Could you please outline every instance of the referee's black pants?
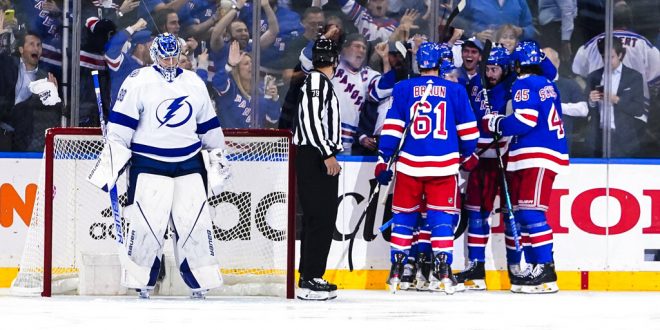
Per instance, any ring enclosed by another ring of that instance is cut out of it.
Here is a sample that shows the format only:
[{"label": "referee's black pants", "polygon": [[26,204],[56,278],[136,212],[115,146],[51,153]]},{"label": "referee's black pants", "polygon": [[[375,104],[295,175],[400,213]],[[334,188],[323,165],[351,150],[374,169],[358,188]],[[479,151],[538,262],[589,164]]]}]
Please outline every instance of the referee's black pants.
[{"label": "referee's black pants", "polygon": [[338,186],[338,176],[331,176],[327,174],[327,170],[320,152],[315,146],[298,146],[296,154],[297,190],[303,213],[299,270],[301,278],[309,279],[322,277],[325,273],[328,256],[332,240],[337,214]]}]

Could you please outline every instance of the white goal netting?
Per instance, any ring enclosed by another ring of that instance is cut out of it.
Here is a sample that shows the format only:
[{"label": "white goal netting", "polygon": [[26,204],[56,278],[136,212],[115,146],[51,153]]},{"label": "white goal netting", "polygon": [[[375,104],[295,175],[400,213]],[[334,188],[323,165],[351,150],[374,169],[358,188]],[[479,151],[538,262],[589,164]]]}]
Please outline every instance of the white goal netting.
[{"label": "white goal netting", "polygon": [[[127,292],[119,286],[119,263],[114,224],[108,194],[91,185],[86,179],[104,144],[98,130],[86,129],[59,128],[49,130],[47,144],[52,143],[52,155],[45,151],[37,196],[17,277],[12,284],[13,292],[38,293],[100,294],[123,294]],[[226,288],[211,293],[245,295],[290,295],[293,275],[292,223],[289,219],[291,198],[290,186],[290,137],[282,132],[259,130],[225,131],[232,176],[221,194],[209,197],[214,225],[214,235]],[[165,276],[158,286],[160,294],[188,294],[174,262],[170,240],[165,240]],[[126,178],[123,174],[117,183],[120,206],[126,202]],[[46,195],[48,181],[52,181],[52,195]],[[52,235],[48,235],[47,224],[52,219]],[[43,282],[48,276],[52,277],[50,288]],[[52,208],[47,207],[46,198],[52,198]],[[44,268],[44,261],[49,259],[52,266]]]}]

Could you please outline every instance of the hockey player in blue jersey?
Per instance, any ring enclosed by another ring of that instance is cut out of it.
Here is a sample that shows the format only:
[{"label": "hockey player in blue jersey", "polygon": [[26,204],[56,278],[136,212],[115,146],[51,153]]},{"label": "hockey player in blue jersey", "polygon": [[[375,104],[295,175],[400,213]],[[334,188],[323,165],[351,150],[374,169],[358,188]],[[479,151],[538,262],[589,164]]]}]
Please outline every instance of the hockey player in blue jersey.
[{"label": "hockey player in blue jersey", "polygon": [[514,66],[518,76],[511,89],[513,113],[505,117],[501,114],[488,114],[483,117],[482,123],[485,129],[492,133],[513,137],[510,147],[507,168],[515,217],[521,228],[521,239],[525,256],[534,265],[529,274],[516,280],[521,285],[512,285],[511,291],[529,293],[549,293],[558,291],[553,256],[553,232],[546,220],[546,213],[555,176],[564,171],[569,163],[565,135],[561,115],[560,99],[553,83],[543,76],[541,66],[542,54],[536,41],[521,41],[513,53]]},{"label": "hockey player in blue jersey", "polygon": [[[180,50],[179,42],[173,35],[165,33],[155,37],[150,50],[154,65],[135,70],[124,81],[117,96],[116,102],[109,116],[106,143],[99,161],[89,180],[97,186],[111,188],[119,175],[118,171],[129,161],[127,206],[123,210],[122,216],[129,224],[124,247],[131,266],[122,270],[122,285],[136,289],[142,298],[148,298],[155,285],[160,266],[165,233],[169,225],[172,229],[175,257],[183,280],[191,288],[193,298],[203,298],[207,291],[223,284],[214,244],[212,223],[207,202],[207,184],[214,191],[218,191],[227,175],[228,168],[223,152],[225,146],[223,133],[203,81],[193,72],[177,67]],[[210,150],[207,171],[201,150]]]},{"label": "hockey player in blue jersey", "polygon": [[451,269],[454,237],[452,215],[458,212],[459,200],[457,177],[461,156],[468,156],[474,151],[479,133],[464,86],[438,78],[439,56],[438,46],[433,43],[423,43],[416,54],[421,76],[400,82],[394,87],[392,107],[388,111],[382,132],[379,147],[379,162],[376,167],[375,176],[380,184],[388,184],[394,172],[386,167],[391,158],[395,159],[396,177],[392,209],[394,213],[391,240],[391,255],[392,267],[388,283],[393,291],[397,289],[411,245],[413,231],[418,222],[419,212],[425,196],[427,211],[427,221],[431,229],[431,242],[434,258],[430,289],[451,294],[455,291],[455,281]]},{"label": "hockey player in blue jersey", "polygon": [[[470,172],[467,182],[465,206],[468,218],[467,232],[468,264],[464,270],[456,275],[459,285],[464,284],[466,288],[476,290],[485,290],[485,251],[490,235],[489,219],[494,207],[494,200],[500,190],[501,172],[498,167],[497,154],[495,148],[500,148],[500,155],[506,155],[509,137],[502,137],[496,144],[492,144],[494,139],[494,134],[480,127],[480,136],[477,146],[479,150],[485,149],[478,160],[478,164]],[[485,74],[487,85],[484,89],[481,82],[476,80],[470,88],[470,100],[477,120],[481,120],[486,114],[505,114],[507,103],[510,99],[509,92],[511,84],[511,59],[508,50],[500,44],[494,44],[487,59],[486,70]],[[519,268],[521,253],[516,250],[511,229],[507,227],[505,231],[507,264],[513,269],[513,273],[519,273]],[[487,98],[483,95],[487,90]]]}]

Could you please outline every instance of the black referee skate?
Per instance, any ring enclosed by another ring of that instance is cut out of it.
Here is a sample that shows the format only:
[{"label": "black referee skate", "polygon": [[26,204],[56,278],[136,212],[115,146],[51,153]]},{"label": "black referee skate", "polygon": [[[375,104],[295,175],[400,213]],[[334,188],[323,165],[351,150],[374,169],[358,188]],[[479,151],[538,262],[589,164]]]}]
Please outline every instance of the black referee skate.
[{"label": "black referee skate", "polygon": [[469,262],[468,266],[461,272],[457,273],[455,276],[458,283],[457,291],[462,291],[466,289],[475,290],[486,290],[485,273],[485,262],[481,261],[474,260]]},{"label": "black referee skate", "polygon": [[519,292],[532,294],[547,293],[553,293],[558,292],[559,289],[557,285],[557,278],[553,262],[548,263],[540,264],[536,264],[529,275],[524,280],[521,284],[521,291]]},{"label": "black referee skate", "polygon": [[297,291],[297,297],[302,300],[328,300],[333,299],[337,297],[337,286],[334,284],[328,282],[321,278],[317,278],[307,279],[300,278],[298,285],[299,289]]},{"label": "black referee skate", "polygon": [[417,264],[417,271],[415,277],[415,288],[419,291],[427,291],[429,282],[432,265],[430,260],[427,255],[422,253],[423,254],[419,254]]},{"label": "black referee skate", "polygon": [[412,288],[414,283],[417,270],[417,264],[414,259],[409,257],[408,262],[404,266],[403,273],[399,287],[402,290],[408,290]]},{"label": "black referee skate", "polygon": [[431,291],[445,292],[446,294],[453,295],[456,291],[457,282],[455,277],[452,272],[451,267],[447,262],[448,255],[444,253],[439,253],[434,259],[433,269],[430,280],[429,287]]},{"label": "black referee skate", "polygon": [[527,279],[530,275],[534,265],[528,265],[523,271],[519,264],[509,264],[507,268],[510,282],[511,286],[510,291],[516,293],[521,293],[523,283],[525,283]]},{"label": "black referee skate", "polygon": [[389,287],[390,292],[395,293],[399,289],[399,285],[402,281],[402,279],[404,272],[404,260],[407,256],[403,253],[394,253],[394,261],[392,264],[391,269],[387,283]]}]

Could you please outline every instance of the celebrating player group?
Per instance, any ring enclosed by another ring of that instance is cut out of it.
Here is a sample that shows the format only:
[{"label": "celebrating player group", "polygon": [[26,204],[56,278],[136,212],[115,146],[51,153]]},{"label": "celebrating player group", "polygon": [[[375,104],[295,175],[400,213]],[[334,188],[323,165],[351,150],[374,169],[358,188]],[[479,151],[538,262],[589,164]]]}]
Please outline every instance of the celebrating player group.
[{"label": "celebrating player group", "polygon": [[[437,291],[449,294],[467,289],[486,290],[485,251],[490,232],[489,220],[495,208],[494,201],[498,195],[503,205],[499,210],[505,220],[505,245],[508,274],[512,293],[552,293],[558,291],[553,255],[553,232],[546,219],[551,190],[555,177],[566,169],[568,164],[567,144],[564,132],[560,97],[553,81],[557,72],[534,40],[526,40],[519,43],[511,55],[503,45],[487,43],[481,46],[480,69],[476,75],[469,75],[465,86],[456,77],[451,49],[447,44],[422,43],[415,56],[420,75],[395,84],[392,94],[392,105],[386,116],[379,146],[379,161],[374,172],[380,185],[388,185],[394,177],[393,216],[391,230],[391,270],[387,283],[392,291],[411,289]],[[468,264],[462,272],[453,275],[452,265],[456,219],[462,209],[467,217],[467,254]],[[463,195],[459,192],[459,175],[467,175],[467,186]]]}]

